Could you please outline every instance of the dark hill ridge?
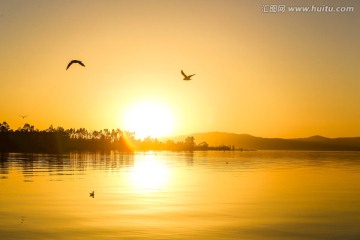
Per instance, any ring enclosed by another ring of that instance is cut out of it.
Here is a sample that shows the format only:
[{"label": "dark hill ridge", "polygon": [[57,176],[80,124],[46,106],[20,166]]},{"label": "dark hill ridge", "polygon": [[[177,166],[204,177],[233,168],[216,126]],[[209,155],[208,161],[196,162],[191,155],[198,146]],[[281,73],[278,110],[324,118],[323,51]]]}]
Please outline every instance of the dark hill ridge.
[{"label": "dark hill ridge", "polygon": [[233,146],[239,148],[255,150],[302,150],[345,151],[360,151],[360,137],[331,138],[323,137],[318,135],[305,138],[293,138],[289,139],[277,138],[267,138],[257,137],[246,134],[238,134],[222,132],[207,132],[205,133],[198,133],[166,138],[176,141],[183,141],[188,136],[193,136],[196,143],[206,142],[211,146],[220,146],[218,145]]}]

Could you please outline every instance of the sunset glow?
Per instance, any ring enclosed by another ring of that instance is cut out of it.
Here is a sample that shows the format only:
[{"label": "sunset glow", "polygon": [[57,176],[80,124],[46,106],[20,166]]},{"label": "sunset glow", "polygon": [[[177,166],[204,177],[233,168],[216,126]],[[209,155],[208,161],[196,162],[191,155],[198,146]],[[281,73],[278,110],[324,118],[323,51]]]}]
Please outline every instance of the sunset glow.
[{"label": "sunset glow", "polygon": [[129,106],[123,114],[123,128],[128,131],[135,132],[136,138],[143,139],[147,137],[156,138],[158,137],[171,135],[174,129],[175,125],[175,121],[174,116],[171,110],[164,104],[159,102],[152,101],[140,102]]},{"label": "sunset glow", "polygon": [[87,240],[127,239],[172,240],[288,239],[292,240],[335,239],[360,239],[360,46],[360,0],[263,1],[243,0],[0,0],[0,207],[0,240],[22,239]]},{"label": "sunset glow", "polygon": [[[49,1],[6,1],[0,1],[0,29],[2,29],[0,51],[0,79],[1,83],[0,106],[0,121],[6,121],[14,130],[28,123],[44,130],[51,125],[67,128],[110,129],[134,130],[139,137],[155,137],[171,133],[179,135],[216,131],[249,134],[254,136],[291,138],[318,135],[329,137],[360,136],[358,103],[360,99],[360,74],[357,62],[359,52],[360,30],[353,25],[359,21],[359,1],[328,3],[329,7],[348,7],[354,11],[293,12],[287,8],[299,5],[296,1],[290,1],[280,7],[286,12],[268,12],[272,5],[255,1],[191,1],[164,1],[160,0],[142,1],[115,0],[103,1]],[[66,70],[67,65],[71,59],[81,60],[85,66],[73,66]],[[313,6],[325,7],[324,2],[316,0],[310,4],[304,3],[302,7]],[[184,81],[181,69],[187,74],[195,74],[190,81]],[[29,115],[24,120],[18,115]]]}]

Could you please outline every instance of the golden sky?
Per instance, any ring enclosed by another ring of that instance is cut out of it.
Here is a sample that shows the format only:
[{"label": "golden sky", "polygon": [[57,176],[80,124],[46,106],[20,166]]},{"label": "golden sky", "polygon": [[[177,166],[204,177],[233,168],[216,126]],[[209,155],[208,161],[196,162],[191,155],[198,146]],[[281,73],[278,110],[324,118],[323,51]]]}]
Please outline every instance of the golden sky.
[{"label": "golden sky", "polygon": [[[187,134],[196,132],[219,131],[250,134],[265,137],[304,137],[317,134],[330,137],[349,136],[360,136],[360,69],[359,65],[360,47],[360,3],[356,1],[329,1],[328,6],[353,6],[355,11],[346,13],[325,12],[301,13],[263,13],[263,5],[278,4],[278,1],[144,0],[62,0],[58,1],[38,0],[0,0],[0,121],[7,121],[14,130],[27,122],[40,129],[46,129],[51,125],[72,128],[84,127],[90,130],[118,128],[125,130],[138,130],[141,125],[150,135]],[[286,6],[324,6],[324,1],[286,1]],[[73,59],[81,59],[86,66],[74,65],[65,71],[67,63]],[[191,81],[183,81],[180,72],[181,68],[188,74],[196,74]],[[21,114],[29,116],[23,120]]]}]

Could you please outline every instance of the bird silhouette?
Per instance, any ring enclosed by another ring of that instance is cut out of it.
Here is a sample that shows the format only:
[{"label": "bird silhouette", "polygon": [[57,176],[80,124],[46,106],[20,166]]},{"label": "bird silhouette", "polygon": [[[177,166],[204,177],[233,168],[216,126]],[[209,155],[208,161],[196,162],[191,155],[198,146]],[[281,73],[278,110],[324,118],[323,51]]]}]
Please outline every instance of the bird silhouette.
[{"label": "bird silhouette", "polygon": [[23,119],[27,117],[29,115],[19,115],[19,117],[23,118]]},{"label": "bird silhouette", "polygon": [[187,75],[182,71],[184,70],[181,70],[181,74],[184,76],[183,80],[193,80],[190,78],[196,74],[189,75]]},{"label": "bird silhouette", "polygon": [[90,197],[94,198],[94,192],[93,190],[90,194]]},{"label": "bird silhouette", "polygon": [[68,70],[68,69],[73,63],[77,63],[84,67],[86,66],[79,60],[72,60],[72,62],[71,60],[67,66],[66,70]]}]

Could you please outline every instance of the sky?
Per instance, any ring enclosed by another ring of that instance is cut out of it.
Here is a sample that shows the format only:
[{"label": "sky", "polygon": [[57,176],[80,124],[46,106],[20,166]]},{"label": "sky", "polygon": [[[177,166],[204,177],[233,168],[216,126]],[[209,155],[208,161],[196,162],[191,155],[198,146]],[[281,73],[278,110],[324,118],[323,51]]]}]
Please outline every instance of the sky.
[{"label": "sky", "polygon": [[[119,128],[139,133],[138,137],[187,134],[216,131],[251,134],[255,136],[292,138],[319,135],[330,137],[360,136],[360,69],[359,65],[360,47],[360,2],[354,1],[311,1],[286,1],[284,12],[269,10],[282,5],[284,1],[193,0],[68,0],[0,0],[0,122],[6,121],[13,130],[28,123],[41,130],[50,127],[78,128],[82,127],[92,130]],[[291,6],[354,7],[352,12],[289,12]],[[73,59],[80,59],[87,67],[74,64],[66,71],[67,63]],[[196,74],[191,81],[182,81],[181,69],[187,74]],[[24,119],[18,115],[28,115]]]}]

